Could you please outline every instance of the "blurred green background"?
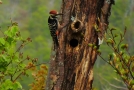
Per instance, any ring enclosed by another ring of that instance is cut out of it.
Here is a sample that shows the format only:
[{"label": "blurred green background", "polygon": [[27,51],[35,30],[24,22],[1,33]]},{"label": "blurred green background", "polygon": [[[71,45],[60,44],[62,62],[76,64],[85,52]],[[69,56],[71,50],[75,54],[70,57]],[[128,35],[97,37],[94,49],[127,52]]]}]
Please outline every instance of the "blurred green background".
[{"label": "blurred green background", "polygon": [[[48,27],[47,19],[49,14],[50,9],[55,9],[60,10],[61,2],[63,0],[3,0],[3,4],[0,5],[0,30],[2,31],[7,30],[8,26],[11,24],[11,20],[18,23],[22,36],[25,38],[29,37],[32,38],[33,42],[26,46],[23,50],[24,52],[32,57],[36,57],[39,59],[39,63],[45,62],[49,62],[51,50],[52,42],[50,35],[50,33]],[[127,32],[125,40],[129,45],[129,50],[132,55],[134,52],[133,48],[134,42],[134,29],[133,31],[134,25],[134,0],[115,0],[115,5],[112,6],[111,17],[110,15],[109,24],[110,22],[109,27],[112,28],[112,27],[117,29],[115,33],[119,33],[123,31],[125,26],[127,26]],[[102,60],[98,57],[98,58],[95,64],[94,71],[94,80],[93,87],[94,87],[98,90],[121,90],[123,89],[118,89],[113,86],[114,85],[121,87],[125,87],[125,86],[120,80],[120,79],[109,65]],[[101,51],[104,58],[107,58],[109,53],[111,52],[108,48],[105,43],[104,44],[100,46]],[[25,79],[20,83],[22,83],[25,90],[29,89],[28,83],[29,84],[31,80],[30,81],[29,77],[24,77]],[[1,36],[3,34],[1,33],[0,33]]]}]

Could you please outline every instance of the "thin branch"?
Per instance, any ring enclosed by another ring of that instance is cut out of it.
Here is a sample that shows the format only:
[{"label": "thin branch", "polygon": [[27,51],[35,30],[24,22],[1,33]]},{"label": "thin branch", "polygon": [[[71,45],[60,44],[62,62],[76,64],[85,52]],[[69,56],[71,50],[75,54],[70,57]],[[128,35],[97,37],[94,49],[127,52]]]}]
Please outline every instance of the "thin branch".
[{"label": "thin branch", "polygon": [[24,59],[17,64],[16,69],[13,75],[12,74],[13,78],[16,73],[18,69],[18,66],[23,62],[28,59],[26,58]]},{"label": "thin branch", "polygon": [[116,44],[115,38],[111,29],[110,32],[112,36],[112,38],[115,44]]},{"label": "thin branch", "polygon": [[109,85],[117,89],[128,90],[127,88],[115,85],[111,83],[107,80],[105,79],[100,75],[97,75],[109,84]]},{"label": "thin branch", "polygon": [[118,79],[118,78],[115,77],[114,79],[119,82],[121,82],[125,87],[126,85],[126,83],[125,85],[123,81]]},{"label": "thin branch", "polygon": [[116,70],[116,68],[107,61],[100,55],[99,55],[102,60],[103,60],[110,65]]},{"label": "thin branch", "polygon": [[13,80],[12,81],[14,82],[26,71],[34,67],[39,66],[43,64],[47,64],[46,63],[42,63],[40,64],[39,64],[32,66],[28,68],[24,68],[20,74]]}]

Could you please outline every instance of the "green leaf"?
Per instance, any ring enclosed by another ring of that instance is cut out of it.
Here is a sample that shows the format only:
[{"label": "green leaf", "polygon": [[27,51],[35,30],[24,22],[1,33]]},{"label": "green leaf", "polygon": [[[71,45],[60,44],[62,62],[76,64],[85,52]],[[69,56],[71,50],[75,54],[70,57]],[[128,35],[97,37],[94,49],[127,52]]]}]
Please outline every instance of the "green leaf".
[{"label": "green leaf", "polygon": [[94,46],[93,49],[97,49],[97,46]]},{"label": "green leaf", "polygon": [[117,70],[114,69],[113,71],[116,73],[118,73]]},{"label": "green leaf", "polygon": [[121,44],[121,49],[127,49],[128,48],[128,44]]},{"label": "green leaf", "polygon": [[13,82],[9,79],[8,78],[5,82],[4,81],[0,87],[0,90],[15,90],[22,89],[22,87],[20,83],[18,82]]},{"label": "green leaf", "polygon": [[11,37],[15,37],[17,32],[18,32],[19,28],[18,30],[18,26],[14,25],[10,27],[9,28],[8,30],[4,32],[5,35]]},{"label": "green leaf", "polygon": [[106,39],[106,43],[109,44],[113,44],[114,42],[110,37],[107,41]]},{"label": "green leaf", "polygon": [[2,38],[0,38],[0,45],[5,45],[5,40]]},{"label": "green leaf", "polygon": [[124,51],[120,51],[120,52],[121,57],[124,53]]},{"label": "green leaf", "polygon": [[22,85],[18,82],[16,82],[17,86],[17,88],[18,88],[22,89]]},{"label": "green leaf", "polygon": [[14,40],[12,37],[7,37],[6,41],[6,45],[7,44],[11,45]]},{"label": "green leaf", "polygon": [[123,75],[121,75],[121,76],[123,80],[127,80],[127,77]]},{"label": "green leaf", "polygon": [[7,68],[8,67],[1,67],[0,65],[0,71],[2,72],[6,72]]},{"label": "green leaf", "polygon": [[109,54],[108,57],[110,61],[113,57],[113,54]]},{"label": "green leaf", "polygon": [[111,28],[110,31],[116,30],[116,28]]},{"label": "green leaf", "polygon": [[18,63],[20,60],[19,61],[19,57],[16,53],[13,58],[13,61]]},{"label": "green leaf", "polygon": [[5,35],[11,37],[12,37],[12,35],[10,31],[11,30],[8,30],[4,32]]},{"label": "green leaf", "polygon": [[16,32],[17,33],[19,29],[18,30],[18,26],[15,26],[15,25],[11,27],[12,36],[16,36]]},{"label": "green leaf", "polygon": [[20,83],[19,82],[15,82],[14,84],[13,82],[13,90],[23,89],[22,88],[22,87]]},{"label": "green leaf", "polygon": [[11,31],[14,33],[18,32],[19,28],[18,30],[18,26],[14,25],[11,27]]},{"label": "green leaf", "polygon": [[10,60],[6,59],[5,55],[1,55],[0,58],[0,67],[5,67],[9,61]]},{"label": "green leaf", "polygon": [[101,55],[101,51],[99,50],[97,50],[97,54]]},{"label": "green leaf", "polygon": [[12,75],[13,75],[16,69],[14,68],[8,68],[7,73],[7,74]]},{"label": "green leaf", "polygon": [[0,73],[0,78],[4,77],[5,75]]},{"label": "green leaf", "polygon": [[8,65],[11,60],[5,55],[0,55],[0,71],[5,72],[6,72],[7,68]]},{"label": "green leaf", "polygon": [[122,75],[126,73],[124,69],[121,69],[120,72]]},{"label": "green leaf", "polygon": [[128,59],[128,61],[131,57],[129,55],[125,54],[123,56],[124,59]]},{"label": "green leaf", "polygon": [[93,47],[95,45],[91,43],[87,44],[91,47]]},{"label": "green leaf", "polygon": [[130,85],[134,85],[134,80],[130,80]]},{"label": "green leaf", "polygon": [[12,89],[12,84],[11,80],[7,79],[7,80],[4,81],[6,82],[3,82],[0,88],[0,90],[5,90],[3,89],[8,90],[12,90],[13,88]]},{"label": "green leaf", "polygon": [[22,69],[26,67],[26,64],[21,63],[20,65],[19,65]]}]

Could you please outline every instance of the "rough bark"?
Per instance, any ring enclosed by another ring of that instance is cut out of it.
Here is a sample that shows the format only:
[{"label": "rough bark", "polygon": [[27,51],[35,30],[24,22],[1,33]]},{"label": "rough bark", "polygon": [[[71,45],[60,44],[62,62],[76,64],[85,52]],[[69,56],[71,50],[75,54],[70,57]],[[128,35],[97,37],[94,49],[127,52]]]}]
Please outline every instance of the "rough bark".
[{"label": "rough bark", "polygon": [[[63,0],[61,11],[63,14],[61,24],[65,25],[65,26],[61,31],[59,37],[59,48],[55,51],[52,52],[52,55],[50,63],[49,83],[48,84],[47,90],[91,90],[92,86],[93,78],[93,67],[97,57],[97,49],[99,48],[98,41],[98,36],[103,37],[103,35],[107,28],[108,24],[108,18],[110,14],[110,10],[111,6],[114,2],[113,0]],[[101,32],[97,32],[96,28],[93,26],[97,25]],[[73,16],[74,20],[70,20]],[[89,46],[89,44],[91,44],[94,46]]]}]

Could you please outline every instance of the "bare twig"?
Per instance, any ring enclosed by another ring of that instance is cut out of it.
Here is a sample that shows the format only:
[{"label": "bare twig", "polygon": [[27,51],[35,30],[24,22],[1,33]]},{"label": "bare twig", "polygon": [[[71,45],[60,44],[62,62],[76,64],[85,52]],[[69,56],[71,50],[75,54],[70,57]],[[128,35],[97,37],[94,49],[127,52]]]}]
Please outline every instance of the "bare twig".
[{"label": "bare twig", "polygon": [[126,87],[117,86],[117,85],[111,83],[100,75],[98,75],[101,79],[105,81],[111,86],[117,89],[128,90]]}]

